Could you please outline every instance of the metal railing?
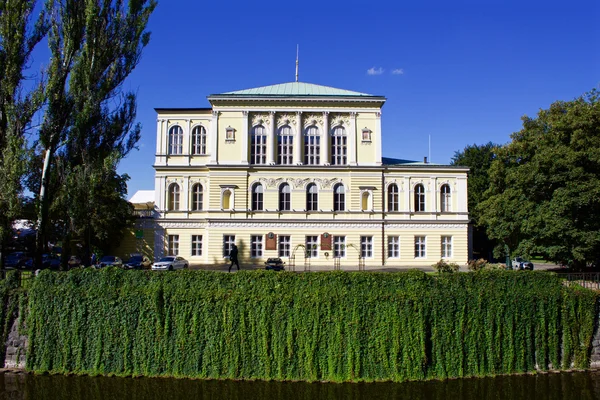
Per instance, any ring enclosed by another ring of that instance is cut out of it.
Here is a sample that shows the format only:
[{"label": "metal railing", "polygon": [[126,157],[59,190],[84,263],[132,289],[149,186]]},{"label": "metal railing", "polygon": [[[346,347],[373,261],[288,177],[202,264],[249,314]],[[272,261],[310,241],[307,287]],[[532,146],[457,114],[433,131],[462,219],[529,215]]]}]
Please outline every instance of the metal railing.
[{"label": "metal railing", "polygon": [[589,273],[569,273],[561,274],[561,278],[563,276],[567,285],[576,284],[583,287],[591,289],[600,290],[600,272],[593,272]]}]

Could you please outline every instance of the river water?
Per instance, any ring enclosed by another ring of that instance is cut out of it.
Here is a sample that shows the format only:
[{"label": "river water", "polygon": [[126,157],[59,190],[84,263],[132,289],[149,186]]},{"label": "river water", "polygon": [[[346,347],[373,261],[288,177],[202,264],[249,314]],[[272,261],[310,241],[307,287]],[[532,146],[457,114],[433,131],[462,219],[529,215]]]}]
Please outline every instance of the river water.
[{"label": "river water", "polygon": [[209,381],[163,378],[123,378],[59,376],[38,376],[8,373],[0,374],[0,399],[53,400],[59,399],[111,400],[205,399],[216,400],[301,399],[305,400],[328,399],[369,399],[373,400],[394,399],[428,400],[441,399],[459,400],[506,399],[583,400],[600,399],[600,372],[558,373],[488,378],[402,383],[363,383],[351,384],[246,381]]}]

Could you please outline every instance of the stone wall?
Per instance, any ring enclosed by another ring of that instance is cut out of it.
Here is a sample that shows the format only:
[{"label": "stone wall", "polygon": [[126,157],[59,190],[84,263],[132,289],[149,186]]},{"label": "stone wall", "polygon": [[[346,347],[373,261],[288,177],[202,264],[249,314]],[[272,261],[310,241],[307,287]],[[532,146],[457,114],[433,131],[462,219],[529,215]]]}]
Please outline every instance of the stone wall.
[{"label": "stone wall", "polygon": [[[25,368],[26,356],[26,350],[28,346],[28,339],[25,333],[24,324],[21,323],[21,315],[18,315],[12,322],[10,331],[7,338],[5,345],[6,350],[4,364],[4,368],[17,369],[21,369]],[[20,327],[21,327],[23,332],[21,332]]]}]

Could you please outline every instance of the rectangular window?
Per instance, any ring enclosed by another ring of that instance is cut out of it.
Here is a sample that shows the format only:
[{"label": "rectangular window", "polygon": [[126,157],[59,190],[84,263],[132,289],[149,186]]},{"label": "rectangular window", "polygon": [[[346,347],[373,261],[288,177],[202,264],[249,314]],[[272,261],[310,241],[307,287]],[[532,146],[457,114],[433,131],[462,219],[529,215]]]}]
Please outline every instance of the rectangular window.
[{"label": "rectangular window", "polygon": [[373,237],[371,236],[361,236],[361,257],[364,258],[371,258],[373,255]]},{"label": "rectangular window", "polygon": [[192,235],[192,248],[191,255],[194,256],[202,256],[202,235]]},{"label": "rectangular window", "polygon": [[278,253],[279,257],[290,257],[291,241],[291,237],[289,236],[279,236],[279,242]]},{"label": "rectangular window", "polygon": [[223,256],[225,257],[229,256],[230,253],[235,243],[235,235],[223,235]]},{"label": "rectangular window", "polygon": [[173,256],[179,255],[179,235],[168,235],[168,255],[175,255]]},{"label": "rectangular window", "polygon": [[336,257],[341,258],[346,256],[346,237],[344,236],[333,236],[333,243],[334,247],[333,249],[334,257]]},{"label": "rectangular window", "polygon": [[305,241],[306,249],[306,257],[309,258],[314,258],[318,257],[318,236],[306,236],[306,243]]},{"label": "rectangular window", "polygon": [[263,236],[261,235],[252,235],[251,238],[251,257],[256,258],[262,257],[263,255]]},{"label": "rectangular window", "polygon": [[400,253],[399,251],[400,247],[400,243],[399,236],[388,236],[388,258],[398,258],[400,257]]},{"label": "rectangular window", "polygon": [[415,258],[425,258],[426,256],[426,237],[424,236],[415,236]]},{"label": "rectangular window", "polygon": [[452,256],[452,237],[450,236],[442,236],[441,239],[441,257],[444,258],[451,258]]}]

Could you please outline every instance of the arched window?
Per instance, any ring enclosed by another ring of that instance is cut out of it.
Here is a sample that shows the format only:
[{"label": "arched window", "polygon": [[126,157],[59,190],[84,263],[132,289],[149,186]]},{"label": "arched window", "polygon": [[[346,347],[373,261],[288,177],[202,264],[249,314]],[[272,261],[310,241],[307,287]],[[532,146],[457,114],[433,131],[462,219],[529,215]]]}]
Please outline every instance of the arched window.
[{"label": "arched window", "polygon": [[307,211],[317,211],[318,209],[318,189],[316,185],[317,184],[312,183],[307,186],[306,195],[307,196],[306,207]]},{"label": "arched window", "polygon": [[361,196],[361,210],[364,211],[369,211],[371,208],[371,193],[368,191],[364,191]]},{"label": "arched window", "polygon": [[229,189],[227,189],[222,192],[222,209],[227,210],[231,209],[233,204],[232,203],[232,191]]},{"label": "arched window", "polygon": [[192,155],[206,155],[206,129],[202,126],[196,126],[192,131]]},{"label": "arched window", "polygon": [[347,165],[347,138],[345,130],[342,126],[338,126],[333,129],[331,133],[331,165]]},{"label": "arched window", "polygon": [[198,183],[193,185],[192,190],[192,198],[191,207],[192,211],[199,211],[203,209],[203,188],[201,184]]},{"label": "arched window", "polygon": [[388,211],[392,212],[394,211],[398,211],[399,209],[398,187],[395,183],[388,185]]},{"label": "arched window", "polygon": [[169,155],[179,155],[183,153],[183,129],[178,125],[174,125],[176,126],[171,127],[169,131]]},{"label": "arched window", "polygon": [[317,127],[313,125],[308,127],[305,131],[304,154],[304,164],[309,165],[320,165],[320,138],[319,131]]},{"label": "arched window", "polygon": [[334,186],[334,211],[344,211],[345,209],[345,189],[343,184],[339,183]]},{"label": "arched window", "polygon": [[291,208],[291,192],[290,185],[286,183],[283,183],[279,188],[279,210],[282,211],[289,211]]},{"label": "arched window", "polygon": [[425,190],[423,185],[418,183],[415,187],[414,192],[414,197],[415,211],[417,212],[421,212],[425,211]]},{"label": "arched window", "polygon": [[293,162],[293,134],[291,129],[289,125],[285,125],[279,129],[278,142],[278,164],[285,165],[291,165]]},{"label": "arched window", "polygon": [[253,185],[252,190],[252,210],[255,211],[259,211],[263,210],[263,187],[261,184],[257,183]]},{"label": "arched window", "polygon": [[451,211],[451,193],[450,186],[446,184],[445,184],[441,186],[440,197],[440,201],[441,211],[443,212],[447,212]]},{"label": "arched window", "polygon": [[251,164],[266,164],[266,147],[267,137],[265,128],[261,125],[257,125],[252,129],[251,142],[251,153],[250,160]]},{"label": "arched window", "polygon": [[168,193],[168,210],[170,211],[174,211],[179,210],[180,204],[180,189],[178,184],[177,183],[173,183],[169,186]]}]

